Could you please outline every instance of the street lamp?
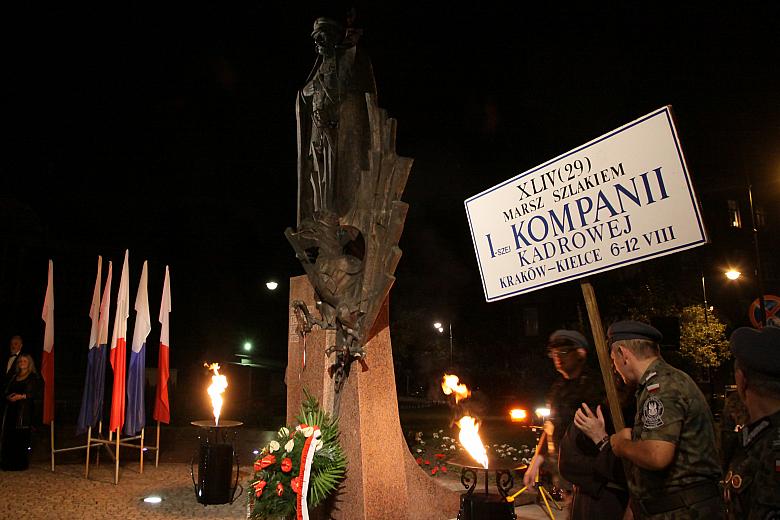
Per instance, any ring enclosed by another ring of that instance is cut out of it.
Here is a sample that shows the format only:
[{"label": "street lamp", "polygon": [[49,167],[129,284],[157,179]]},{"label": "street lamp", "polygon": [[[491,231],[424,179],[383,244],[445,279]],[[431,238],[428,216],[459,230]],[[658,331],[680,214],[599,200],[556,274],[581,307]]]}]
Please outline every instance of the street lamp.
[{"label": "street lamp", "polygon": [[[448,326],[449,332],[450,354],[450,366],[454,365],[453,364],[453,344],[452,325],[450,322]],[[433,325],[436,330],[440,333],[444,333],[444,328],[441,322],[435,322]]]},{"label": "street lamp", "polygon": [[273,291],[277,289],[278,285],[279,284],[275,281],[272,280],[267,282],[265,284],[268,290]]},{"label": "street lamp", "polygon": [[741,276],[741,272],[737,270],[733,269],[730,269],[724,273],[726,277],[730,280],[734,281],[740,278]]},{"label": "street lamp", "polygon": [[252,346],[251,342],[248,341],[244,343],[243,347],[244,351],[249,352],[252,350]]}]

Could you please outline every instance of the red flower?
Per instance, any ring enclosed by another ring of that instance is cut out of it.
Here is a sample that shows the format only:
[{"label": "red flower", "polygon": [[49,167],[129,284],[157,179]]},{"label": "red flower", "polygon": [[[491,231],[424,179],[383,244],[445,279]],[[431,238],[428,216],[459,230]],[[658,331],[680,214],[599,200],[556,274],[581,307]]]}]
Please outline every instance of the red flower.
[{"label": "red flower", "polygon": [[448,473],[446,472],[448,471],[446,466],[442,465],[440,468],[440,471],[444,473]]},{"label": "red flower", "polygon": [[438,454],[435,454],[436,459],[441,460],[445,458],[445,455],[440,453],[436,453]]},{"label": "red flower", "polygon": [[302,482],[302,478],[303,477],[299,476],[297,477],[292,479],[290,484],[292,489],[296,494],[300,494],[301,490]]},{"label": "red flower", "polygon": [[431,470],[431,475],[435,475],[437,472],[439,468],[437,467],[439,466],[435,467]]},{"label": "red flower", "polygon": [[254,467],[255,471],[258,471],[260,469],[264,469],[273,464],[276,463],[276,457],[271,454],[265,456],[260,460],[255,462]]},{"label": "red flower", "polygon": [[430,465],[430,462],[427,458],[425,461],[424,459],[424,464],[426,465]]},{"label": "red flower", "polygon": [[419,465],[421,465],[423,461],[424,460],[420,457],[416,458],[416,463]]},{"label": "red flower", "polygon": [[258,498],[262,495],[264,489],[268,482],[264,481],[259,481],[254,484],[255,493]]},{"label": "red flower", "polygon": [[277,488],[276,491],[278,496],[280,497],[282,496],[284,492],[284,488],[282,483],[281,482],[277,484]]},{"label": "red flower", "polygon": [[281,461],[281,468],[282,472],[287,473],[292,469],[292,462],[290,458],[286,457]]}]

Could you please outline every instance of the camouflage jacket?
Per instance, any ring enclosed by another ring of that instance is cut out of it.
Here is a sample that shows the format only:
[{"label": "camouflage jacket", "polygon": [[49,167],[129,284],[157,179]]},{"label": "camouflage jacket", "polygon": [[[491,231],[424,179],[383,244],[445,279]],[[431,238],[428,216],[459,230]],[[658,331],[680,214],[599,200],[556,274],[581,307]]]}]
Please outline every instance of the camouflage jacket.
[{"label": "camouflage jacket", "polygon": [[740,432],[741,447],[730,463],[724,482],[726,499],[729,511],[729,518],[750,520],[755,519],[780,518],[780,411],[744,427]]},{"label": "camouflage jacket", "polygon": [[647,470],[632,464],[629,475],[629,486],[632,497],[636,499],[650,499],[664,496],[685,486],[706,481],[718,482],[722,476],[718,459],[713,417],[702,393],[689,376],[658,358],[649,366],[640,380],[636,391],[637,401],[637,410],[632,431],[632,440],[658,440],[673,443],[676,447],[674,458],[670,466],[661,471]]}]

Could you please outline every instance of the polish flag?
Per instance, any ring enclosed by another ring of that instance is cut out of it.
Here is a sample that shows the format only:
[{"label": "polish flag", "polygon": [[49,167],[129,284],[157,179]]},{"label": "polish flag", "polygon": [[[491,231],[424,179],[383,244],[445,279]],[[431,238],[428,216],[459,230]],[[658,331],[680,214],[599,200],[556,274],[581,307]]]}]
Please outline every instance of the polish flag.
[{"label": "polish flag", "polygon": [[[81,407],[77,423],[77,434],[83,433],[90,427],[94,427],[99,419],[102,411],[105,371],[105,354],[107,341],[99,342],[101,326],[100,316],[101,310],[101,291],[102,259],[99,255],[97,273],[89,315],[91,320],[91,329],[88,347],[88,359]],[[110,262],[109,265],[109,277],[104,298],[110,293]],[[106,337],[107,335],[107,322],[106,325]]]},{"label": "polish flag", "polygon": [[169,315],[171,311],[170,278],[168,265],[166,268],[163,291],[159,320],[161,324],[160,345],[158,363],[158,376],[155,406],[153,416],[155,420],[168,424],[170,421],[170,408],[168,394],[169,364],[169,348],[170,344],[169,335]]},{"label": "polish flag", "polygon": [[148,280],[147,261],[144,261],[135,303],[136,316],[133,335],[130,361],[127,382],[127,410],[124,430],[126,435],[135,435],[145,427],[145,401],[144,397],[146,340],[151,330],[151,326],[148,297]]},{"label": "polish flag", "polygon": [[119,434],[124,422],[125,410],[126,344],[127,320],[129,316],[129,272],[128,261],[129,251],[126,251],[119,285],[110,354],[110,360],[114,374],[109,431],[115,431]]},{"label": "polish flag", "polygon": [[42,314],[42,319],[45,323],[45,329],[43,347],[41,372],[45,383],[44,390],[43,423],[47,425],[51,423],[54,419],[54,353],[53,349],[54,345],[54,305],[53,282],[53,262],[49,259],[48,274],[48,282]]}]

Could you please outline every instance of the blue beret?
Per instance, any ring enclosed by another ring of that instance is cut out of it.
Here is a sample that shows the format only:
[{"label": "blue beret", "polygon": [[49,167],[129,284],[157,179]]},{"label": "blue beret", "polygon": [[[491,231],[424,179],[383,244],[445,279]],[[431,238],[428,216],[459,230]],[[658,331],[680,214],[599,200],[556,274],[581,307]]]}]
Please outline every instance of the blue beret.
[{"label": "blue beret", "polygon": [[747,368],[771,376],[780,377],[780,328],[768,326],[760,330],[747,327],[742,327],[735,330],[730,337],[731,351],[741,364]]},{"label": "blue beret", "polygon": [[560,343],[572,343],[577,346],[585,349],[589,349],[589,344],[584,335],[577,331],[561,329],[553,332],[550,336],[548,342],[548,346]]},{"label": "blue beret", "polygon": [[659,330],[646,323],[630,320],[615,322],[609,327],[607,335],[610,344],[621,340],[638,339],[649,340],[659,344],[664,338]]}]

